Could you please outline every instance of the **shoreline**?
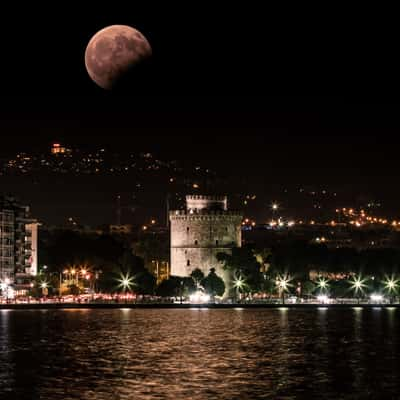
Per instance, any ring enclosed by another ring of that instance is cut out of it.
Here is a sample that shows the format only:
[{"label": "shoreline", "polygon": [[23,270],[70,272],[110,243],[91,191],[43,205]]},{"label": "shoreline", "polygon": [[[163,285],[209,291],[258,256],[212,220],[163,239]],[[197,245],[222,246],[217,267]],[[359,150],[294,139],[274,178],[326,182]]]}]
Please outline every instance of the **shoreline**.
[{"label": "shoreline", "polygon": [[22,304],[0,304],[0,310],[51,310],[74,309],[162,309],[249,309],[279,309],[283,308],[292,309],[313,309],[322,308],[337,309],[360,308],[370,309],[377,308],[400,308],[400,303],[392,304],[319,304],[243,304],[239,303],[235,304],[183,304],[175,303],[171,304],[153,303],[155,304],[147,303],[97,303],[37,303],[29,304],[26,303]]}]

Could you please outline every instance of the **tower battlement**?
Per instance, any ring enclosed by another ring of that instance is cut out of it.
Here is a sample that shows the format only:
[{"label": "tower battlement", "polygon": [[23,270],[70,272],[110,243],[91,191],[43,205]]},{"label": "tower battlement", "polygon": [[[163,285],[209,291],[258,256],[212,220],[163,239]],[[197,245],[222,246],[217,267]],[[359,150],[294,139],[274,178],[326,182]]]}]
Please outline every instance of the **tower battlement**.
[{"label": "tower battlement", "polygon": [[221,210],[227,210],[227,196],[209,195],[186,195],[186,206],[187,210],[200,210],[207,209],[212,210],[216,209]]},{"label": "tower battlement", "polygon": [[192,210],[178,210],[170,211],[169,216],[170,220],[182,219],[185,220],[205,220],[226,218],[227,219],[235,219],[237,218],[242,219],[242,213],[238,211],[233,210],[203,209],[195,209],[197,210],[190,209]]},{"label": "tower battlement", "polygon": [[223,201],[227,200],[227,196],[223,195],[201,195],[194,194],[190,195],[186,195],[186,200],[200,200],[219,201]]}]

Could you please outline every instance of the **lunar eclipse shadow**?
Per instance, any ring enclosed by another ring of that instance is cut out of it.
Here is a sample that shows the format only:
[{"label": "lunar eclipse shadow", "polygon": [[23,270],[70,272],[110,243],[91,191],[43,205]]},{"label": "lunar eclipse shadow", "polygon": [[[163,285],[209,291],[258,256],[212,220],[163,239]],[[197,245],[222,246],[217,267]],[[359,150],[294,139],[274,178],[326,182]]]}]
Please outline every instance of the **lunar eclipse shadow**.
[{"label": "lunar eclipse shadow", "polygon": [[155,80],[153,74],[154,71],[153,66],[151,59],[147,59],[142,61],[138,64],[131,67],[117,78],[109,92],[116,94],[139,95],[148,94],[154,92],[154,84]]}]

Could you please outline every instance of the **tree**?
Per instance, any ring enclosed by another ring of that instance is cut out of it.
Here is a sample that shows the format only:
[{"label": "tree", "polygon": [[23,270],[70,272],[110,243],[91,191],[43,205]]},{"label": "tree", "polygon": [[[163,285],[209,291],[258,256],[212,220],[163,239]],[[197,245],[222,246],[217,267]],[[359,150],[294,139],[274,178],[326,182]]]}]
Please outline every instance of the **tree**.
[{"label": "tree", "polygon": [[347,297],[351,294],[348,282],[346,280],[342,279],[340,280],[335,280],[330,282],[329,287],[331,295],[334,298]]},{"label": "tree", "polygon": [[209,295],[213,297],[218,296],[223,296],[223,295],[225,291],[225,284],[222,278],[217,275],[215,271],[215,268],[211,268],[209,273],[201,282],[201,283],[205,290]]},{"label": "tree", "polygon": [[246,282],[246,290],[250,292],[257,292],[261,290],[264,283],[264,279],[261,270],[261,265],[258,261],[252,249],[248,247],[232,248],[232,254],[222,253],[217,253],[217,260],[224,263],[224,269],[230,272],[232,276],[241,276]]},{"label": "tree", "polygon": [[158,286],[156,290],[156,294],[159,296],[164,297],[175,297],[179,295],[180,283],[180,281],[178,277],[171,276],[170,278],[162,281]]},{"label": "tree", "polygon": [[197,268],[193,270],[190,275],[197,287],[199,286],[202,281],[205,277],[203,271],[198,268]]},{"label": "tree", "polygon": [[316,286],[313,281],[308,280],[306,280],[302,282],[301,289],[301,294],[307,296],[312,295],[315,290]]},{"label": "tree", "polygon": [[162,281],[159,285],[156,290],[156,295],[164,297],[184,297],[196,291],[196,285],[191,277],[187,277],[171,276],[170,278]]},{"label": "tree", "polygon": [[154,294],[156,287],[156,277],[148,271],[146,270],[142,270],[144,271],[140,272],[133,277],[134,281],[134,291],[138,293],[139,294],[148,294],[150,295]]}]

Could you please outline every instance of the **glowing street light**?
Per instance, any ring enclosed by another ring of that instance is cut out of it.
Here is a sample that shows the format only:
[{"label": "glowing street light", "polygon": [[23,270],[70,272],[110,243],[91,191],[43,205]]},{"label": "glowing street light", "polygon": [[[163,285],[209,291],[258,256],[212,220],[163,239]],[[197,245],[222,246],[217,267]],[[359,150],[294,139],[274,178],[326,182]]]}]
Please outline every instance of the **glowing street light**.
[{"label": "glowing street light", "polygon": [[[365,279],[362,279],[361,276],[356,277],[356,276],[351,280],[350,281],[351,285],[351,289],[354,291],[355,295],[362,293],[361,294],[365,291],[363,289],[367,286],[365,283]],[[358,302],[359,303],[360,302],[360,298],[358,297],[357,296]]]},{"label": "glowing street light", "polygon": [[397,293],[399,282],[399,280],[395,279],[392,276],[391,278],[387,278],[384,282],[383,281],[385,290],[387,291],[390,296],[390,302],[392,303],[394,299],[394,295]]},{"label": "glowing street light", "polygon": [[328,280],[324,278],[320,278],[317,282],[317,286],[320,290],[320,292],[322,292],[326,291],[329,285],[328,284],[329,280]]},{"label": "glowing street light", "polygon": [[43,296],[47,296],[48,292],[48,283],[46,281],[42,281],[39,286],[42,290],[42,294]]},{"label": "glowing street light", "polygon": [[246,283],[245,279],[240,275],[236,277],[235,277],[233,281],[233,287],[236,288],[236,295],[238,299],[240,294],[240,293],[243,288],[245,287]]},{"label": "glowing street light", "polygon": [[389,278],[385,281],[384,282],[385,288],[389,293],[396,292],[397,290],[398,284],[398,280],[397,280],[392,277],[393,278]]},{"label": "glowing street light", "polygon": [[279,206],[277,203],[272,203],[271,207],[273,211],[274,209],[274,211],[278,210]]},{"label": "glowing street light", "polygon": [[285,298],[285,293],[288,289],[290,285],[290,281],[291,281],[290,277],[286,275],[282,276],[278,276],[275,283],[278,288],[279,294],[282,298],[282,304],[284,304]]},{"label": "glowing street light", "polygon": [[240,276],[238,277],[234,280],[234,287],[240,288],[239,289],[243,287],[245,283],[245,280]]},{"label": "glowing street light", "polygon": [[117,286],[122,288],[124,292],[131,289],[131,288],[134,284],[134,278],[129,275],[129,273],[128,273],[125,275],[121,274],[121,279],[117,280],[121,283]]}]

